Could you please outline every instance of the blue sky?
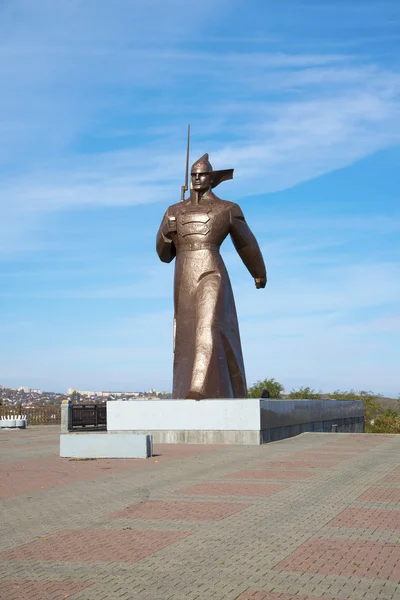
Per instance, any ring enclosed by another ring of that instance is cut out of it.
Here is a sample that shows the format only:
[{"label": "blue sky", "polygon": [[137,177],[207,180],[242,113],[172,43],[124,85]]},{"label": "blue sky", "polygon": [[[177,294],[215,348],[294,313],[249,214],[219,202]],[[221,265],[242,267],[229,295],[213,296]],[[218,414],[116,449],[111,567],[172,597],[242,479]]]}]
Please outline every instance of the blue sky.
[{"label": "blue sky", "polygon": [[235,179],[218,187],[219,196],[239,202],[261,246],[270,279],[265,290],[258,290],[228,240],[223,249],[236,297],[248,383],[274,376],[289,390],[302,384],[327,391],[335,389],[368,389],[397,397],[400,392],[400,241],[400,33],[400,3],[396,1],[356,0],[212,1],[106,0],[0,0],[0,358],[0,384],[62,391],[69,386],[84,389],[172,389],[172,298],[173,266],[160,263],[154,249],[155,234],[166,207],[178,200],[183,180],[187,122],[192,123],[192,162],[207,151],[214,168],[235,168]]}]

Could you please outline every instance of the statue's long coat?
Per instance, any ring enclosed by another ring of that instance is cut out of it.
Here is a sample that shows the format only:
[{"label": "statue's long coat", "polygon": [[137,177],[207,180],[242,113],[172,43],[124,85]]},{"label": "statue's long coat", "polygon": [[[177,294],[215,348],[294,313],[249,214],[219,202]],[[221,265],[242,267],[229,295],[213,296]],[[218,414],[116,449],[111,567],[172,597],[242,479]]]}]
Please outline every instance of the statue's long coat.
[{"label": "statue's long coat", "polygon": [[164,216],[157,235],[157,252],[162,262],[171,262],[176,256],[174,291],[174,359],[173,398],[183,399],[194,392],[206,398],[222,398],[247,397],[246,380],[236,310],[230,280],[219,250],[224,239],[230,234],[236,249],[253,277],[258,278],[265,277],[265,265],[257,243],[246,222],[239,206],[232,202],[221,200],[209,190],[196,205],[191,199],[170,206]]}]

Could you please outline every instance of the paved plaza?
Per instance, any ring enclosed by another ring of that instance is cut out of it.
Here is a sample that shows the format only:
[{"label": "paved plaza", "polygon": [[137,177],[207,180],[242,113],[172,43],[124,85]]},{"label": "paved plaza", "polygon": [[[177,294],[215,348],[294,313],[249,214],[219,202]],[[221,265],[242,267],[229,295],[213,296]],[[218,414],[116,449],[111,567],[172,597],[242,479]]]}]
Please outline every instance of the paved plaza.
[{"label": "paved plaza", "polygon": [[391,600],[400,598],[400,435],[336,434],[311,433],[261,446],[157,445],[153,459],[75,460],[59,458],[59,426],[40,426],[21,430],[0,430],[0,600],[196,600],[359,600]]}]

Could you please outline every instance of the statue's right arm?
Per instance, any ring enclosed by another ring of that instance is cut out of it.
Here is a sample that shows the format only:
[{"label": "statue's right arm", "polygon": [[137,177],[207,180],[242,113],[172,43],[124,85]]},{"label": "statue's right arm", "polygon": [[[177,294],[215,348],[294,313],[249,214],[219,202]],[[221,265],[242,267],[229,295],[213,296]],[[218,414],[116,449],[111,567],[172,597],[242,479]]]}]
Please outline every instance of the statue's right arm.
[{"label": "statue's right arm", "polygon": [[163,218],[159,229],[157,234],[156,243],[156,247],[157,253],[161,261],[168,263],[174,259],[176,255],[176,249],[171,235],[172,231],[171,224],[171,215],[169,215],[167,210]]}]

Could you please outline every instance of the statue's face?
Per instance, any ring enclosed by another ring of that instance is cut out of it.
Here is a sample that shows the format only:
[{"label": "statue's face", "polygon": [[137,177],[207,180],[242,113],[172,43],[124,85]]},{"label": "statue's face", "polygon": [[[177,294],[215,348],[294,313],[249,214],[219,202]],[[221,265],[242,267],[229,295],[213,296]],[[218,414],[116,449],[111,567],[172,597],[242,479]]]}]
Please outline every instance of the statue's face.
[{"label": "statue's face", "polygon": [[208,190],[211,186],[210,173],[199,173],[195,172],[190,175],[191,177],[192,189],[196,191],[204,191]]}]

